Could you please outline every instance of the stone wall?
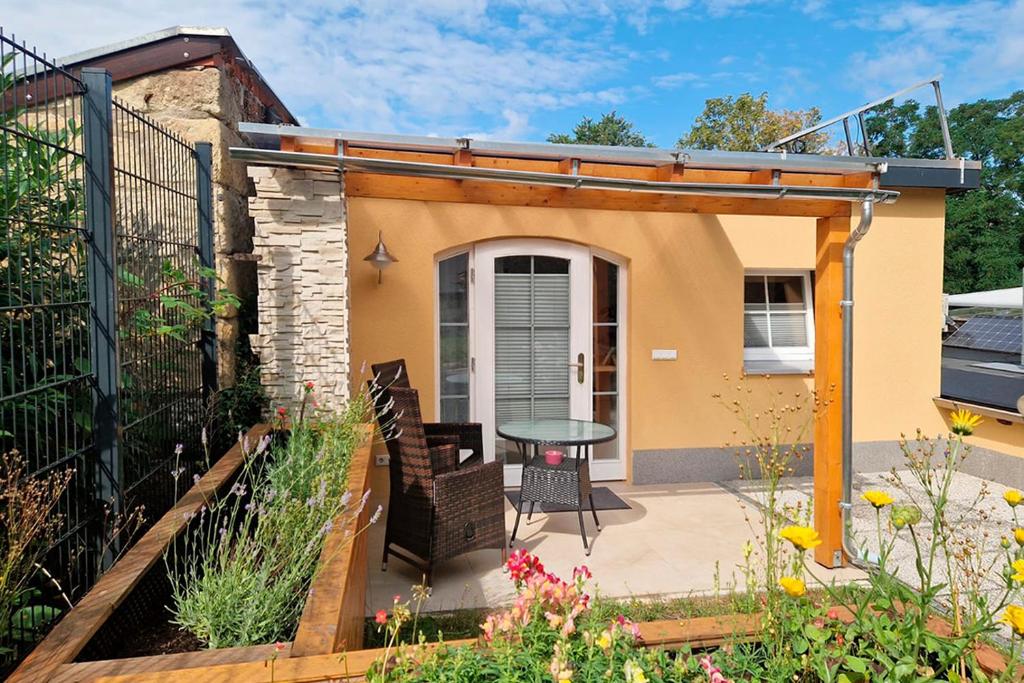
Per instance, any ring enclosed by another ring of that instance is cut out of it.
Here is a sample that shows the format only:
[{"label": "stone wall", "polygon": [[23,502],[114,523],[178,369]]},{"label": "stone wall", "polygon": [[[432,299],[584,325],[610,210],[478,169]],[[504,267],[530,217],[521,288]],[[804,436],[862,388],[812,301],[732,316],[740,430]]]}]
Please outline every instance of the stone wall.
[{"label": "stone wall", "polygon": [[[245,95],[239,84],[221,68],[214,66],[196,66],[160,72],[114,83],[114,93],[117,98],[171,129],[190,142],[212,142],[213,211],[216,269],[225,286],[245,301],[254,301],[256,289],[255,269],[252,262],[233,258],[236,254],[247,254],[252,251],[253,224],[245,208],[252,189],[243,164],[229,159],[229,146],[246,146],[237,131],[239,122],[246,120]],[[231,310],[217,320],[218,356],[218,379],[221,387],[233,385],[236,371],[236,347],[242,329],[238,310]]]},{"label": "stone wall", "polygon": [[349,300],[347,250],[347,227],[341,174],[292,169],[249,166],[248,172],[255,184],[256,195],[249,202],[249,212],[255,222],[254,252],[257,256],[259,333],[251,337],[253,349],[260,355],[262,382],[274,407],[284,406],[294,409],[302,399],[304,382],[314,381],[318,400],[323,408],[338,409],[349,397]]}]

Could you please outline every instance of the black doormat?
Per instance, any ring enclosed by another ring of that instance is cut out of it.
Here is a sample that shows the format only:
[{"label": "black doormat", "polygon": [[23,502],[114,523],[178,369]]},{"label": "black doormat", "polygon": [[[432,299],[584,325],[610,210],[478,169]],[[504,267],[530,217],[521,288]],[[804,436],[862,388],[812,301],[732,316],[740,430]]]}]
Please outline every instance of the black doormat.
[{"label": "black doormat", "polygon": [[[631,509],[626,502],[606,487],[593,487],[593,501],[597,511]],[[534,511],[547,513],[560,512],[576,512],[576,507],[561,504],[545,502],[535,504]],[[505,495],[514,508],[518,507],[520,493],[519,489],[505,489]],[[583,511],[589,511],[589,501],[583,500]],[[529,512],[529,502],[524,505],[523,512]]]}]

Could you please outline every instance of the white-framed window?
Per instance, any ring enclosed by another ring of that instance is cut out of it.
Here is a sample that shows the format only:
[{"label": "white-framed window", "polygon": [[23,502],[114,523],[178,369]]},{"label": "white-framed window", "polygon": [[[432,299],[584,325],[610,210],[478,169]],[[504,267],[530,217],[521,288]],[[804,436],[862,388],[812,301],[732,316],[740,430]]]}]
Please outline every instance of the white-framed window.
[{"label": "white-framed window", "polygon": [[783,373],[788,372],[811,372],[814,364],[814,326],[813,293],[810,273],[806,271],[747,271],[744,275],[744,364],[747,372]]},{"label": "white-framed window", "polygon": [[468,252],[461,252],[445,257],[437,262],[438,378],[439,413],[438,420],[442,422],[468,422],[470,418],[470,349],[469,300],[470,266]]}]

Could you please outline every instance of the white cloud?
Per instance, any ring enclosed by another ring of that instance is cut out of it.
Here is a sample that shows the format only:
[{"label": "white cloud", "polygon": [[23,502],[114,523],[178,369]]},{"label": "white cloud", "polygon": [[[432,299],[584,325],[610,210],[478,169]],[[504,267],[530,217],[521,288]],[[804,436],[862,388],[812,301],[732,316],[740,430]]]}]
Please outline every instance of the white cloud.
[{"label": "white cloud", "polygon": [[651,79],[652,84],[657,88],[666,89],[674,89],[686,84],[698,84],[703,80],[698,74],[690,72],[680,72],[664,75],[656,76]]},{"label": "white cloud", "polygon": [[[529,134],[530,113],[587,103],[618,104],[624,96],[622,89],[608,87],[627,65],[630,53],[614,44],[607,32],[619,18],[616,5],[592,0],[585,28],[570,5],[536,0],[418,0],[414,4],[393,0],[304,0],[282,3],[265,0],[176,1],[154,0],[115,0],[97,4],[56,0],[44,4],[18,3],[4,8],[4,23],[60,56],[179,24],[225,26],[286,103],[304,119],[339,128],[409,132],[433,131],[453,136],[486,124],[494,131],[519,136]],[[592,49],[596,39],[603,49]]]},{"label": "white cloud", "polygon": [[[989,91],[1019,87],[1024,83],[1021,66],[1024,61],[1024,0],[984,0],[960,5],[924,5],[917,2],[905,2],[881,12],[864,12],[852,22],[854,30],[881,32],[874,50],[858,52],[851,56],[848,76],[861,87],[867,96],[878,96],[940,73],[944,73],[943,90],[948,105],[971,99]],[[918,96],[928,102],[929,94]]]}]

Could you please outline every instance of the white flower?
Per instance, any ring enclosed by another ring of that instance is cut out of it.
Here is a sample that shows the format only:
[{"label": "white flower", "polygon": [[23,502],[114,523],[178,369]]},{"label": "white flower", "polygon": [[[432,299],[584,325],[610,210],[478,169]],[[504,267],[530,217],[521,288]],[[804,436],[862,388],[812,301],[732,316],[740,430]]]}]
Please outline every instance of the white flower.
[{"label": "white flower", "polygon": [[373,524],[377,523],[382,513],[382,505],[378,505],[377,509],[373,514],[370,519],[370,523]]}]

